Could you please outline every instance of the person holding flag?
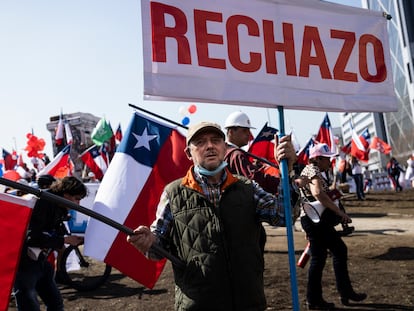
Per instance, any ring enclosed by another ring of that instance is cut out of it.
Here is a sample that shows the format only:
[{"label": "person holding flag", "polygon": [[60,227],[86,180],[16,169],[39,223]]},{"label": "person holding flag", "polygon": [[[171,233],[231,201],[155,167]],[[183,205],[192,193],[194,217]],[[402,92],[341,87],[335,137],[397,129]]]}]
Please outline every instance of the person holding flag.
[{"label": "person holding flag", "polygon": [[[259,184],[264,190],[275,195],[280,182],[279,174],[270,174],[268,169],[271,165],[258,161],[254,163],[250,160],[249,154],[241,148],[245,146],[249,143],[251,136],[250,129],[255,129],[251,125],[249,117],[243,112],[239,111],[235,111],[226,118],[224,126],[226,130],[227,137],[226,141],[227,145],[225,160],[231,173],[240,175],[253,180]],[[265,126],[266,129],[261,131],[258,136],[262,136],[266,138],[266,147],[262,148],[267,150],[278,130]],[[260,244],[263,253],[266,241],[266,231],[262,225]],[[293,146],[289,140],[287,143],[292,150],[290,153],[292,156],[289,162],[293,163],[296,161],[296,157]],[[270,161],[274,161],[276,167],[276,161],[273,155]],[[274,148],[273,142],[271,147]]]},{"label": "person holding flag", "polygon": [[[226,119],[224,127],[227,131],[226,135],[227,149],[225,159],[231,172],[254,180],[265,190],[271,193],[275,193],[280,180],[278,176],[274,174],[268,174],[265,169],[270,165],[268,164],[258,162],[254,163],[250,162],[249,154],[245,152],[242,148],[248,144],[252,136],[250,130],[255,128],[251,126],[249,117],[244,113],[240,111],[237,111],[230,114]],[[274,128],[274,132],[267,131],[269,137],[268,142],[274,139],[274,135],[278,132]],[[292,158],[290,159],[293,164],[296,160],[296,155],[291,151]],[[293,146],[289,140],[289,146],[293,151]]]},{"label": "person holding flag", "polygon": [[[226,151],[225,135],[218,124],[210,122],[201,122],[190,127],[187,134],[187,144],[185,151],[188,158],[193,161],[193,165],[187,172],[185,176],[174,181],[165,187],[157,209],[157,217],[150,227],[141,225],[134,230],[134,234],[127,237],[128,242],[135,246],[139,251],[155,261],[161,259],[151,246],[155,244],[162,247],[183,261],[185,268],[173,265],[176,287],[175,310],[266,310],[263,278],[264,262],[259,244],[261,221],[278,226],[291,225],[292,220],[285,220],[283,200],[265,191],[255,182],[244,177],[231,174],[224,159]],[[292,158],[289,137],[285,136],[274,150],[276,160],[288,159],[288,165],[292,167],[289,159]]]},{"label": "person holding flag", "polygon": [[[59,311],[64,309],[62,297],[54,279],[54,271],[51,264],[47,261],[48,253],[52,250],[58,250],[62,248],[64,244],[77,245],[81,243],[84,238],[74,235],[64,236],[63,222],[67,217],[68,212],[65,207],[57,206],[42,198],[35,203],[29,225],[27,237],[23,247],[20,259],[20,263],[17,271],[14,286],[14,295],[18,311],[33,310],[41,310],[37,296],[40,296],[46,306],[47,310]],[[78,204],[87,194],[87,188],[81,181],[74,177],[68,176],[53,183],[47,191],[51,193],[64,198]]]}]

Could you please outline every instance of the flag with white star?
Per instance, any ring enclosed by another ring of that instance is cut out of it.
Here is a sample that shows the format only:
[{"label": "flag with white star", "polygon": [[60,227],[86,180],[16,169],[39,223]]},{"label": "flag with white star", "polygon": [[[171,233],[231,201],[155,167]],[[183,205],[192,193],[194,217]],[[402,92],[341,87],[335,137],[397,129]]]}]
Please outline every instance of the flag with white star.
[{"label": "flag with white star", "polygon": [[309,163],[309,158],[310,148],[312,148],[316,143],[313,138],[310,138],[307,143],[297,154],[297,161],[298,167],[299,165],[301,169],[300,170]]},{"label": "flag with white star", "polygon": [[95,176],[98,180],[102,180],[103,177],[107,169],[107,162],[100,151],[96,145],[92,145],[91,147],[86,150],[79,156],[80,158],[89,168],[95,175]]},{"label": "flag with white star", "polygon": [[318,143],[326,143],[330,148],[331,152],[337,153],[336,152],[336,146],[334,141],[334,137],[330,120],[328,115],[327,112],[321,124],[315,139]]},{"label": "flag with white star", "polygon": [[[139,225],[150,225],[155,218],[156,209],[162,192],[166,184],[180,177],[184,176],[191,164],[184,152],[186,146],[185,137],[174,127],[164,122],[157,120],[136,112],[133,117],[113,158],[105,174],[95,199],[93,210],[104,215],[134,230]],[[165,261],[155,262],[149,260],[126,241],[126,235],[92,218],[88,223],[85,235],[85,251],[88,255],[101,260],[114,267],[126,275],[149,288],[154,286],[165,265]]]},{"label": "flag with white star", "polygon": [[[274,156],[274,135],[278,133],[278,130],[272,127],[268,126],[267,121],[261,130],[251,144],[248,151],[253,154],[263,158],[273,163],[278,164]],[[278,171],[274,174],[278,175]]]},{"label": "flag with white star", "polygon": [[359,136],[358,136],[355,130],[352,125],[352,123],[350,123],[351,131],[352,129],[351,149],[350,154],[357,158],[359,160],[366,162],[369,160],[369,155],[370,151],[369,146],[371,141],[371,137],[367,127]]},{"label": "flag with white star", "polygon": [[53,176],[57,178],[62,178],[66,176],[71,176],[73,173],[74,165],[72,161],[70,156],[71,150],[71,145],[69,144],[64,147],[51,161],[51,162],[44,167],[40,172],[39,170],[38,176],[48,174]]}]

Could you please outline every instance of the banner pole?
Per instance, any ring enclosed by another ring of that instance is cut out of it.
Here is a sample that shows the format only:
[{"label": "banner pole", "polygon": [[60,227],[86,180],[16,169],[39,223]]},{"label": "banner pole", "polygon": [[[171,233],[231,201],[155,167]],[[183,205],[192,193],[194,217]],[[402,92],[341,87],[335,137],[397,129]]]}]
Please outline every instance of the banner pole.
[{"label": "banner pole", "polygon": [[[46,191],[38,189],[10,180],[0,177],[0,183],[9,187],[23,191],[23,192],[32,194],[38,197],[39,199],[42,198],[48,201],[74,210],[98,220],[128,235],[134,235],[134,231],[131,229],[107,217],[92,210],[77,204],[62,197],[58,196]],[[185,269],[185,263],[159,246],[155,244],[151,247],[155,253],[168,259],[176,266],[181,269]]]},{"label": "banner pole", "polygon": [[[283,195],[283,199],[285,210],[286,226],[288,246],[288,252],[290,272],[293,311],[300,311],[299,304],[296,271],[296,265],[294,244],[293,231],[293,224],[289,224],[292,217],[290,195],[289,174],[288,170],[287,159],[282,159],[280,167],[281,167],[281,171]],[[283,106],[278,106],[280,131],[279,136],[280,138],[285,136],[284,111]]]}]

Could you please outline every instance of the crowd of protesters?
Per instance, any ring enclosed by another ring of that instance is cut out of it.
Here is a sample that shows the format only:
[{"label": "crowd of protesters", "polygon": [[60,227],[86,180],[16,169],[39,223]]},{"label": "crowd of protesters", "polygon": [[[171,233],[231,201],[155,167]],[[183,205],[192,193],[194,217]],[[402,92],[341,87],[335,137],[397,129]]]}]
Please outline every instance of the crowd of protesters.
[{"label": "crowd of protesters", "polygon": [[[365,200],[365,193],[366,193],[372,190],[385,190],[389,189],[398,192],[404,189],[414,188],[414,153],[408,157],[405,165],[400,163],[396,157],[390,156],[385,166],[382,170],[374,171],[370,171],[368,163],[363,162],[352,156],[344,154],[340,152],[336,158],[336,164],[332,172],[334,176],[334,184],[342,190],[346,185],[346,191],[355,192],[356,196],[358,200]],[[378,184],[378,177],[374,178],[374,176],[379,176],[380,182]]]}]

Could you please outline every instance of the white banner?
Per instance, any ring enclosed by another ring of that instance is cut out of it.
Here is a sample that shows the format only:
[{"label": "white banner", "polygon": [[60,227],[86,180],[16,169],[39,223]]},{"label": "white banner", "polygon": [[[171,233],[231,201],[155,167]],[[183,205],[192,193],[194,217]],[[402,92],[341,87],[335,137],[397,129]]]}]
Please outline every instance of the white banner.
[{"label": "white banner", "polygon": [[312,0],[194,0],[188,1],[166,0],[154,1],[142,0],[142,9],[144,61],[144,94],[149,99],[220,103],[264,107],[283,106],[288,109],[359,112],[385,112],[398,110],[393,86],[386,20],[380,12]]}]

